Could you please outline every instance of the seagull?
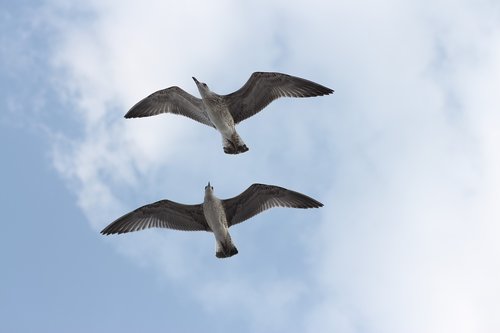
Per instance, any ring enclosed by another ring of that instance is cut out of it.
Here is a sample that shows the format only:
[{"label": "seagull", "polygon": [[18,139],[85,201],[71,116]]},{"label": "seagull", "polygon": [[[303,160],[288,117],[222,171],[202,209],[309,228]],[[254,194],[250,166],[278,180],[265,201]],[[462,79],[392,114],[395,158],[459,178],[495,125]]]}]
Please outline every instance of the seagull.
[{"label": "seagull", "polygon": [[119,234],[142,230],[148,228],[166,228],[187,231],[204,231],[213,232],[216,240],[216,258],[226,258],[235,255],[238,251],[231,239],[228,228],[244,221],[264,211],[273,207],[308,208],[316,208],[324,206],[319,201],[300,193],[277,186],[261,184],[253,184],[238,196],[222,200],[215,196],[213,188],[209,182],[205,189],[204,203],[195,205],[187,205],[168,200],[163,200],[143,206],[117,219],[101,231],[102,235]]},{"label": "seagull", "polygon": [[163,113],[170,113],[182,115],[214,128],[221,133],[223,144],[223,149],[226,154],[239,154],[249,150],[235,129],[235,125],[259,112],[276,99],[282,97],[311,97],[331,94],[334,90],[305,79],[285,74],[273,72],[254,72],[245,84],[239,90],[227,95],[219,95],[209,89],[206,83],[200,82],[193,76],[202,99],[193,96],[182,89],[176,86],[157,91],[137,103],[126,113],[125,118],[149,117]]}]

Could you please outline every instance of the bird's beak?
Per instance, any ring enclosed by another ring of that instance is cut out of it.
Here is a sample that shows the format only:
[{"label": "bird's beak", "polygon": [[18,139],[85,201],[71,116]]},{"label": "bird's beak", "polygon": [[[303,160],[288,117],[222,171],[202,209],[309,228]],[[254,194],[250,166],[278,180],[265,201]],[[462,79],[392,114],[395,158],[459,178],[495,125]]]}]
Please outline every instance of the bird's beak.
[{"label": "bird's beak", "polygon": [[210,182],[208,182],[208,187],[210,187]]},{"label": "bird's beak", "polygon": [[194,77],[191,78],[195,81],[196,85],[197,84],[200,82]]}]

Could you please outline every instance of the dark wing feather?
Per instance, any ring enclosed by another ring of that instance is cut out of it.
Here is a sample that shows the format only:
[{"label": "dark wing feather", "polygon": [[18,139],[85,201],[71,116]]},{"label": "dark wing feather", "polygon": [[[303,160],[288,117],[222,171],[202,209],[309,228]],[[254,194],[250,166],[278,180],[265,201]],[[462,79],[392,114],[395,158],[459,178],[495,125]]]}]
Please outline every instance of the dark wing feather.
[{"label": "dark wing feather", "polygon": [[131,108],[125,116],[125,118],[132,118],[153,116],[163,113],[171,113],[185,116],[208,126],[214,127],[203,107],[202,100],[191,95],[177,86],[174,86],[169,88],[158,91],[141,100]]},{"label": "dark wing feather", "polygon": [[163,200],[143,206],[117,219],[100,232],[105,235],[126,233],[141,230],[148,228],[167,228],[186,231],[211,231],[204,216],[202,205],[187,205],[181,204],[168,200]]},{"label": "dark wing feather", "polygon": [[271,185],[259,184],[252,184],[249,188],[239,195],[231,199],[221,200],[225,209],[228,227],[244,221],[268,209],[275,207],[304,208],[315,208],[322,207],[323,204],[314,199],[303,194],[280,187]]},{"label": "dark wing feather", "polygon": [[258,113],[274,100],[281,97],[309,97],[326,95],[331,94],[334,90],[308,80],[280,73],[266,72],[254,72],[242,88],[228,95],[224,96],[226,102],[236,124]]}]

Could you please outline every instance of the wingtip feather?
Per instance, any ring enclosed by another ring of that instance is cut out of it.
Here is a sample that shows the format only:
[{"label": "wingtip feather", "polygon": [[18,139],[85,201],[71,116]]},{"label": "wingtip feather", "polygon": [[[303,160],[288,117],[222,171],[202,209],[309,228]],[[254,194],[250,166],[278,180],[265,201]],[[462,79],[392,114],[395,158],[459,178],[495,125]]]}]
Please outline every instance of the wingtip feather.
[{"label": "wingtip feather", "polygon": [[104,229],[99,233],[106,236],[111,234],[111,232],[109,232],[105,229],[108,229],[106,228]]}]

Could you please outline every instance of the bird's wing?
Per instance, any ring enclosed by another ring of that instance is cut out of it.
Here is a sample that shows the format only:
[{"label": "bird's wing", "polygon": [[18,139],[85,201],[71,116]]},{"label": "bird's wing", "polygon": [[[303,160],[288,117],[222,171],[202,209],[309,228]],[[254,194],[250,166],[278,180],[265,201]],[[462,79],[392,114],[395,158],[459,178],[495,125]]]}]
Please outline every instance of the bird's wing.
[{"label": "bird's wing", "polygon": [[210,120],[203,107],[202,100],[193,96],[177,86],[173,86],[156,92],[141,100],[130,109],[125,116],[125,118],[132,118],[153,116],[163,113],[170,113],[182,115],[209,126],[215,127]]},{"label": "bird's wing", "polygon": [[100,232],[105,235],[125,233],[142,230],[148,228],[167,228],[186,231],[211,231],[205,218],[203,212],[202,204],[194,205],[187,205],[181,204],[168,200],[162,200],[157,202],[143,206],[117,219]]},{"label": "bird's wing", "polygon": [[264,211],[273,207],[308,208],[315,208],[322,207],[323,204],[314,199],[303,194],[280,187],[271,185],[259,184],[253,184],[246,190],[239,195],[233,198],[222,200],[223,205],[225,209],[228,227],[244,221]]},{"label": "bird's wing", "polygon": [[331,94],[334,90],[308,80],[280,73],[266,72],[255,72],[250,77],[243,87],[233,93],[224,96],[226,102],[236,124],[250,117],[259,112],[274,100],[281,97],[309,97],[326,95]]}]

